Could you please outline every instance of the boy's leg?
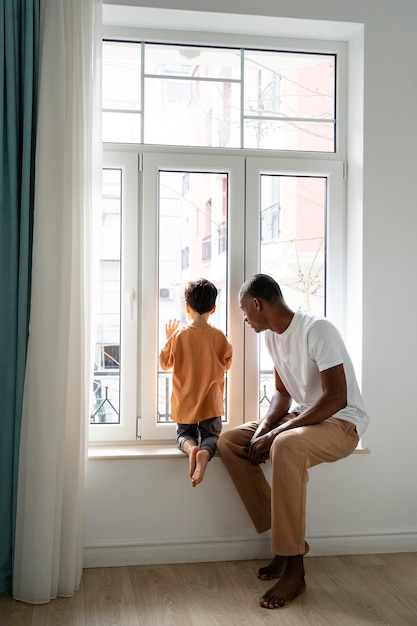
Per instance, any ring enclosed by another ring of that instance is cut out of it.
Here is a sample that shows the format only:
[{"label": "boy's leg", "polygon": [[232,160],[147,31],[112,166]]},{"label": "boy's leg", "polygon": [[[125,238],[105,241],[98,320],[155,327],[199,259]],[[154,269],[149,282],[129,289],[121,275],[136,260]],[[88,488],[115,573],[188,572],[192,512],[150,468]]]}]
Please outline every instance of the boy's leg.
[{"label": "boy's leg", "polygon": [[189,456],[189,476],[192,477],[196,466],[196,456],[199,449],[198,446],[198,433],[197,424],[189,424],[177,423],[177,440],[178,448]]},{"label": "boy's leg", "polygon": [[217,443],[221,430],[222,425],[221,421],[221,417],[213,417],[198,423],[198,428],[200,436],[200,444],[199,449],[196,455],[196,464],[195,469],[191,477],[193,486],[195,486],[202,482],[207,465],[209,461],[216,451]]},{"label": "boy's leg", "polygon": [[197,425],[200,436],[200,450],[208,450],[210,455],[210,460],[214,454],[215,454],[219,437],[221,432],[222,426],[221,417],[215,417],[208,419],[201,422]]},{"label": "boy's leg", "polygon": [[191,477],[192,486],[194,487],[202,482],[207,465],[210,459],[210,452],[206,449],[198,449],[196,453],[195,460],[195,467]]}]

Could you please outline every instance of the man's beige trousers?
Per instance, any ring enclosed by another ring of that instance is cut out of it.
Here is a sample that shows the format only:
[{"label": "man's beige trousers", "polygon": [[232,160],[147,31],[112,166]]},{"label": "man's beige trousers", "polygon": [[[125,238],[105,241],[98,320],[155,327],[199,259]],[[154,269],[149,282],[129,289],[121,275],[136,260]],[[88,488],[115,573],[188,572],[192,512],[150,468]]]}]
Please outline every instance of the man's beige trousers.
[{"label": "man's beige trousers", "polygon": [[305,554],[308,549],[305,540],[306,514],[306,490],[309,468],[324,462],[334,462],[351,454],[357,446],[358,436],[353,423],[331,417],[318,424],[295,428],[279,434],[274,440],[270,450],[270,459],[272,472],[270,486],[260,466],[252,463],[248,458],[248,449],[249,443],[260,422],[256,421],[223,432],[218,442],[218,448],[221,459],[227,470],[258,533],[272,529],[272,551],[274,555],[288,556]]}]

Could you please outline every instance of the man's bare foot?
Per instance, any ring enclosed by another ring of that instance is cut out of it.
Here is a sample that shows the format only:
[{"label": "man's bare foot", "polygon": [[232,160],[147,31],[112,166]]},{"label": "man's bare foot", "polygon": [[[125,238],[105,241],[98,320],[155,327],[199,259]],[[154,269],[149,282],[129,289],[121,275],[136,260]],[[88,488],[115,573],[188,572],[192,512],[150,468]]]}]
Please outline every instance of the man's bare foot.
[{"label": "man's bare foot", "polygon": [[265,593],[258,602],[261,607],[270,609],[279,608],[287,605],[306,590],[304,565],[303,562],[303,555],[285,557],[287,560],[285,569],[278,582]]},{"label": "man's bare foot", "polygon": [[259,569],[257,576],[263,580],[270,580],[275,579],[281,577],[285,569],[287,561],[287,557],[276,555],[269,565],[266,566]]},{"label": "man's bare foot", "polygon": [[210,458],[210,454],[208,450],[202,449],[204,450],[198,450],[196,454],[196,463],[195,470],[191,477],[192,486],[194,487],[201,483],[203,479],[206,468]]},{"label": "man's bare foot", "polygon": [[196,469],[196,457],[199,450],[198,445],[193,445],[195,446],[190,446],[188,453],[189,459],[189,475],[191,479]]}]

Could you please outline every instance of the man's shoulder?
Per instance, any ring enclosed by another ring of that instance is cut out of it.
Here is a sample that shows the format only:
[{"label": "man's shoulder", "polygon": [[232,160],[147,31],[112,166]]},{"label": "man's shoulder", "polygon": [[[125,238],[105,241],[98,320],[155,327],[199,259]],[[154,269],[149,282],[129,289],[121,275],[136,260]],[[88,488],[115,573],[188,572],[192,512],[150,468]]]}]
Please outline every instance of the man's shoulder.
[{"label": "man's shoulder", "polygon": [[316,314],[309,312],[301,311],[297,311],[294,319],[299,325],[303,326],[308,329],[310,329],[314,327],[319,328],[335,328],[334,324],[327,318],[321,315]]},{"label": "man's shoulder", "polygon": [[323,316],[309,311],[297,310],[294,317],[304,323],[309,324],[313,324],[322,321],[326,321],[326,318]]},{"label": "man's shoulder", "polygon": [[310,347],[322,345],[340,345],[343,341],[340,332],[333,322],[327,318],[323,316],[311,314],[305,314],[304,318],[303,333],[307,342]]}]

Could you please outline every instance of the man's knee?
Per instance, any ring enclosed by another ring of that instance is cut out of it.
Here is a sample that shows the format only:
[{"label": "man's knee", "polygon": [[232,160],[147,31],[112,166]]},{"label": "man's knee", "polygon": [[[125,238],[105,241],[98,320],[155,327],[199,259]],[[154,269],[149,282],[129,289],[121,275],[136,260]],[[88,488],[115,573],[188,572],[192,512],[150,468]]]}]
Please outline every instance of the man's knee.
[{"label": "man's knee", "polygon": [[227,453],[227,451],[234,449],[236,445],[239,445],[240,435],[240,428],[233,428],[226,431],[222,431],[222,432],[218,440],[217,445],[218,450],[220,457],[222,454],[222,452]]},{"label": "man's knee", "polygon": [[275,454],[281,454],[295,447],[297,447],[298,433],[295,433],[296,429],[290,429],[292,430],[285,431],[277,436],[272,443],[270,452]]}]

